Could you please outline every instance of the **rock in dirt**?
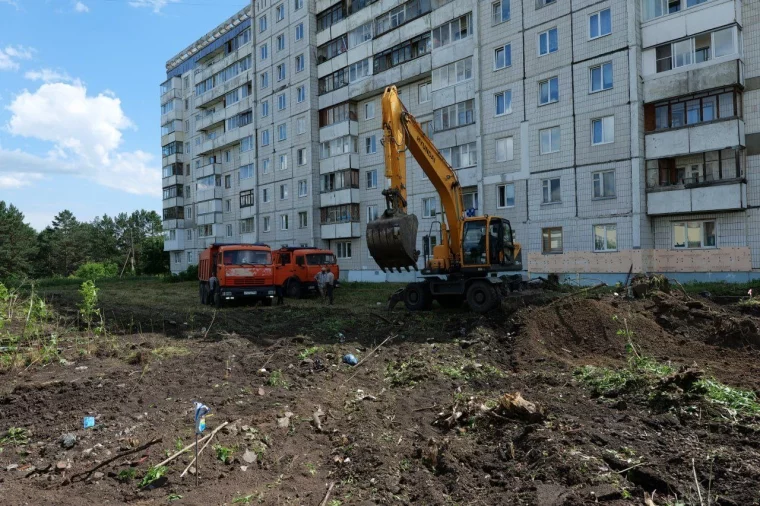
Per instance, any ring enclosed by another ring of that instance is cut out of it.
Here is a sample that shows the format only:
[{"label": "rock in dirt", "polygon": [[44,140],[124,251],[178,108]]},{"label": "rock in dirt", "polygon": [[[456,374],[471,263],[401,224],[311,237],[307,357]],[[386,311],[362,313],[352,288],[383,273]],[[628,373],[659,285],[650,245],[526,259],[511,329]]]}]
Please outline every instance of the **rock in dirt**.
[{"label": "rock in dirt", "polygon": [[252,464],[257,462],[257,455],[256,453],[249,450],[246,450],[242,457],[243,461],[244,461],[249,464]]},{"label": "rock in dirt", "polygon": [[19,467],[18,464],[11,464],[6,467],[6,471],[9,472],[18,468]]},{"label": "rock in dirt", "polygon": [[66,470],[69,466],[69,464],[65,461],[60,461],[56,463],[56,471],[58,472],[62,472]]},{"label": "rock in dirt", "polygon": [[543,408],[538,404],[525,400],[518,391],[514,394],[504,394],[500,400],[499,411],[504,417],[519,419],[531,422],[540,422],[545,417]]},{"label": "rock in dirt", "polygon": [[238,430],[237,422],[233,422],[233,423],[227,425],[221,430],[224,434],[233,436],[237,435],[239,428]]},{"label": "rock in dirt", "polygon": [[69,449],[73,447],[76,443],[77,439],[76,435],[71,433],[67,433],[62,435],[60,439],[60,443],[63,448]]},{"label": "rock in dirt", "polygon": [[258,391],[258,395],[260,396],[264,396],[265,395],[265,391],[263,387],[259,387]]},{"label": "rock in dirt", "polygon": [[240,469],[242,472],[246,472],[248,468],[248,466],[240,466]]}]

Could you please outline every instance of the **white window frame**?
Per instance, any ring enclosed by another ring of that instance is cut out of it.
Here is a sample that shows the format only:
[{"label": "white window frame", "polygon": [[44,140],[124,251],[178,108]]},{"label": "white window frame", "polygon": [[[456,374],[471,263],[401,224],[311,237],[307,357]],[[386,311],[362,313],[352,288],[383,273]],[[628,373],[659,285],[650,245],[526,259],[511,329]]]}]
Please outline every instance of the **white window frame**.
[{"label": "white window frame", "polygon": [[284,2],[280,4],[275,8],[276,16],[276,22],[278,22],[284,20],[285,16],[285,11]]},{"label": "white window frame", "polygon": [[368,205],[366,208],[366,213],[367,223],[371,222],[377,219],[378,219],[379,216],[377,208],[377,205]]},{"label": "white window frame", "polygon": [[270,201],[269,188],[263,188],[262,191],[262,203],[269,203]]},{"label": "white window frame", "polygon": [[366,186],[367,189],[376,189],[378,184],[377,169],[372,169],[374,170],[367,171],[365,176]]},{"label": "white window frame", "polygon": [[[612,170],[597,171],[592,173],[592,199],[607,199],[616,197],[616,172],[613,168]],[[612,193],[609,195],[605,193],[605,188],[604,181],[607,174],[612,174]],[[596,189],[597,187],[597,182],[599,186],[599,193],[598,195]]]},{"label": "white window frame", "polygon": [[304,134],[306,130],[306,118],[304,117],[300,117],[296,119],[297,130],[297,134],[300,135]]},{"label": "white window frame", "polygon": [[[511,89],[507,90],[504,90],[495,94],[494,97],[494,115],[495,117],[507,115],[512,113],[512,93]],[[504,111],[499,113],[498,108],[498,102],[499,96],[502,96],[504,101]]]},{"label": "white window frame", "polygon": [[[606,116],[599,118],[595,118],[591,120],[591,142],[592,146],[596,146],[613,143],[615,135],[614,116]],[[602,137],[600,141],[596,142],[595,135],[595,131],[594,127],[597,122],[601,122],[601,127]],[[612,138],[607,138],[609,133]]]},{"label": "white window frame", "polygon": [[377,152],[376,145],[376,137],[373,133],[373,135],[367,136],[365,139],[365,154],[374,154]]},{"label": "white window frame", "polygon": [[286,170],[288,167],[288,158],[287,154],[280,154],[279,157],[279,166],[280,164],[279,170]]},{"label": "white window frame", "polygon": [[268,117],[269,115],[269,101],[267,100],[263,100],[261,106],[261,117]]},{"label": "white window frame", "polygon": [[[556,227],[545,227],[541,229],[541,250],[542,254],[562,254],[564,251],[564,231],[562,226],[558,226]],[[543,236],[545,231],[557,231],[559,231],[560,242],[560,246],[559,250],[551,250],[551,232],[549,234],[549,251],[544,248],[545,245]]]},{"label": "white window frame", "polygon": [[269,174],[270,172],[270,158],[266,158],[262,160],[262,170],[263,174]]},{"label": "white window frame", "polygon": [[[614,252],[618,251],[617,229],[617,225],[608,223],[609,224],[597,224],[592,226],[592,243],[593,241],[592,250],[595,252],[601,253],[606,252]],[[600,248],[597,247],[596,236],[597,228],[602,228],[603,232],[604,241],[604,245]],[[608,230],[614,230],[615,238],[615,247],[610,249],[608,242]]]},{"label": "white window frame", "polygon": [[287,200],[289,195],[287,183],[281,183],[279,187],[279,200]]},{"label": "white window frame", "polygon": [[[679,251],[684,250],[711,249],[718,249],[718,240],[717,219],[705,219],[703,220],[694,220],[676,221],[672,222],[671,227],[672,248]],[[700,247],[688,247],[688,225],[696,223],[700,224]],[[715,246],[705,246],[705,223],[712,223],[715,237]],[[675,226],[684,226],[684,236],[685,242],[683,246],[677,246],[675,243]]]},{"label": "white window frame", "polygon": [[[552,178],[541,179],[542,195],[542,205],[558,204],[562,203],[562,198],[561,191],[562,193],[561,177],[552,177]],[[559,182],[558,188],[558,192],[559,196],[558,200],[552,200],[552,183],[555,181]]]},{"label": "white window frame", "polygon": [[308,211],[299,211],[298,213],[299,225],[299,229],[304,229],[308,227]]},{"label": "white window frame", "polygon": [[295,0],[294,6],[294,10],[298,10],[302,8],[303,8],[304,2],[304,0]]},{"label": "white window frame", "polygon": [[302,54],[295,56],[295,61],[296,73],[301,72],[305,69],[305,56]]},{"label": "white window frame", "polygon": [[422,199],[422,218],[435,218],[437,215],[437,203],[435,197],[427,197]]},{"label": "white window frame", "polygon": [[[554,126],[539,130],[539,154],[542,155],[557,153],[561,150],[561,128],[558,126]],[[546,131],[550,134],[548,150],[545,150],[542,140],[543,135]],[[558,133],[557,138],[557,145],[556,149],[553,149],[554,139],[554,134],[555,130]]]},{"label": "white window frame", "polygon": [[370,120],[375,118],[375,103],[373,102],[369,102],[365,104],[365,120]]},{"label": "white window frame", "polygon": [[432,82],[428,81],[428,82],[418,85],[418,103],[420,104],[430,102],[431,98],[432,86]]},{"label": "white window frame", "polygon": [[[538,100],[538,107],[560,102],[559,101],[560,92],[559,87],[559,81],[558,76],[553,76],[553,77],[539,81]],[[548,86],[548,91],[547,95],[548,99],[546,102],[542,101],[542,86],[544,85]],[[552,83],[556,83],[556,98],[552,100]]]},{"label": "white window frame", "polygon": [[[493,2],[492,4],[491,17],[492,25],[496,25],[511,20],[511,9],[510,0],[500,0],[502,1]],[[508,16],[504,19],[503,4],[505,3],[509,6],[508,11]],[[497,11],[498,13],[498,19],[497,16]]]},{"label": "white window frame", "polygon": [[[558,27],[555,26],[537,35],[538,53],[538,57],[547,56],[547,55],[555,53],[559,51],[559,40]],[[550,35],[552,31],[556,31],[557,43],[557,48],[553,51],[551,50],[550,41]],[[541,38],[544,34],[546,37],[546,52],[542,52],[544,48],[542,46],[541,42]]]},{"label": "white window frame", "polygon": [[277,96],[278,106],[278,110],[281,111],[286,109],[287,107],[287,101],[285,93],[282,93]]},{"label": "white window frame", "polygon": [[263,219],[263,232],[271,232],[271,220],[269,216],[264,216]]},{"label": "white window frame", "polygon": [[280,230],[283,231],[288,231],[289,229],[289,213],[285,213],[280,215]]},{"label": "white window frame", "polygon": [[306,152],[305,148],[299,148],[297,151],[297,164],[300,166],[306,165],[307,161],[306,160]]},{"label": "white window frame", "polygon": [[270,143],[270,133],[268,129],[264,129],[266,130],[263,130],[261,135],[262,139],[261,144],[263,146],[268,146]]},{"label": "white window frame", "polygon": [[301,85],[297,87],[297,103],[301,103],[305,101],[306,94],[306,90],[305,85]]},{"label": "white window frame", "polygon": [[[589,23],[588,40],[596,40],[608,36],[612,34],[612,25],[611,8],[608,7],[595,12],[589,15]],[[603,12],[609,12],[610,18],[610,32],[602,34],[601,16]],[[595,36],[591,36],[593,20],[596,16],[596,22],[599,35]]]},{"label": "white window frame", "polygon": [[297,24],[295,28],[295,40],[298,41],[302,40],[304,36],[304,26],[302,21],[301,23]]},{"label": "white window frame", "polygon": [[307,197],[308,195],[308,183],[307,179],[302,179],[298,181],[298,197],[300,198]]},{"label": "white window frame", "polygon": [[[511,67],[512,63],[511,52],[511,42],[494,49],[493,71],[496,71]],[[500,50],[504,53],[504,66],[498,66],[498,56]],[[507,54],[509,54],[509,64],[507,64]]]},{"label": "white window frame", "polygon": [[[614,86],[614,70],[611,60],[598,65],[595,65],[589,68],[589,79],[590,89],[589,93],[598,93],[604,91],[611,90]],[[610,87],[605,87],[604,78],[604,70],[608,65],[612,74],[612,81],[609,86]],[[594,70],[599,69],[599,89],[594,89],[595,82],[594,75]]]},{"label": "white window frame", "polygon": [[[511,208],[515,207],[515,187],[514,183],[505,183],[496,187],[496,191],[497,209],[504,209]],[[509,195],[508,188],[511,188],[512,194],[512,205],[509,204]]]},{"label": "white window frame", "polygon": [[[510,161],[514,159],[514,140],[512,136],[501,138],[495,139],[496,157],[496,162],[505,162]],[[500,141],[504,141],[504,158],[501,158],[499,152],[499,145]]]},{"label": "white window frame", "polygon": [[269,52],[268,51],[268,43],[263,43],[261,47],[260,48],[260,58],[262,61],[268,59]]},{"label": "white window frame", "polygon": [[233,235],[233,228],[232,224],[226,224],[225,228],[226,230],[226,237],[232,237]]},{"label": "white window frame", "polygon": [[350,241],[342,241],[336,243],[336,257],[339,259],[352,259],[352,249]]},{"label": "white window frame", "polygon": [[285,35],[283,34],[278,34],[276,38],[276,48],[277,52],[279,52],[285,50]]},{"label": "white window frame", "polygon": [[282,141],[287,140],[287,126],[285,123],[278,125],[278,141]]},{"label": "white window frame", "polygon": [[280,63],[282,64],[277,65],[276,69],[277,71],[277,82],[282,81],[286,79],[286,70],[285,63]]}]

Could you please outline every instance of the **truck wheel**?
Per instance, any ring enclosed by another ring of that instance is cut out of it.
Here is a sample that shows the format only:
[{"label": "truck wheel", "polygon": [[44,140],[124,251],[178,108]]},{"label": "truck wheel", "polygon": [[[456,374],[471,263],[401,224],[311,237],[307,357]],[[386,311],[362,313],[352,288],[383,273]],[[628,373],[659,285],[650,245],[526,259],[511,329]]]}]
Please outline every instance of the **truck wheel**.
[{"label": "truck wheel", "polygon": [[478,281],[471,284],[467,291],[467,302],[472,311],[479,313],[486,313],[495,308],[498,298],[493,287],[487,283],[482,281]]},{"label": "truck wheel", "polygon": [[441,306],[448,309],[457,309],[461,307],[463,302],[463,297],[460,295],[439,295],[436,299]]},{"label": "truck wheel", "polygon": [[286,295],[290,298],[296,299],[300,299],[302,291],[301,283],[297,280],[292,279],[288,283],[286,287]]},{"label": "truck wheel", "polygon": [[426,286],[422,283],[409,283],[406,288],[403,295],[406,308],[410,311],[419,311],[428,309],[431,301],[431,298]]}]

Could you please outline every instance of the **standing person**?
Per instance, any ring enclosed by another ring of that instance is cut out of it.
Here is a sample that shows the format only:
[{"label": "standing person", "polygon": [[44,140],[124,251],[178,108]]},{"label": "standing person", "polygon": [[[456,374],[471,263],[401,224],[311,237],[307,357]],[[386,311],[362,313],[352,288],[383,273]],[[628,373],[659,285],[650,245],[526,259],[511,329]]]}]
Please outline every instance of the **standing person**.
[{"label": "standing person", "polygon": [[283,294],[284,296],[284,287],[281,285],[277,285],[276,288],[276,298],[277,296],[276,304],[279,305],[284,305]]},{"label": "standing person", "polygon": [[323,302],[329,300],[329,304],[332,305],[333,301],[334,275],[330,272],[328,270],[327,266],[322,266],[321,272],[320,272],[315,276],[321,296],[322,296]]},{"label": "standing person", "polygon": [[326,279],[325,283],[326,285],[327,297],[329,300],[329,305],[333,305],[333,294],[335,282],[334,274],[331,271],[329,267],[325,267],[326,271],[325,277]]}]

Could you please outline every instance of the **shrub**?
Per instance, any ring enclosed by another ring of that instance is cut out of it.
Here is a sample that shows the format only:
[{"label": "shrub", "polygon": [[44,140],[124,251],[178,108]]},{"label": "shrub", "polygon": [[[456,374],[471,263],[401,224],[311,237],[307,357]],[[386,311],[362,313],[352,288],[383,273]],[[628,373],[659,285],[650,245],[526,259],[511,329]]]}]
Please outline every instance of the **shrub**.
[{"label": "shrub", "polygon": [[175,283],[173,282],[198,281],[198,265],[190,265],[186,270],[181,272],[177,274],[173,274],[165,279],[169,282]]},{"label": "shrub", "polygon": [[72,276],[79,279],[93,281],[102,278],[112,278],[118,276],[118,267],[116,264],[109,262],[103,263],[89,262],[80,266]]}]

